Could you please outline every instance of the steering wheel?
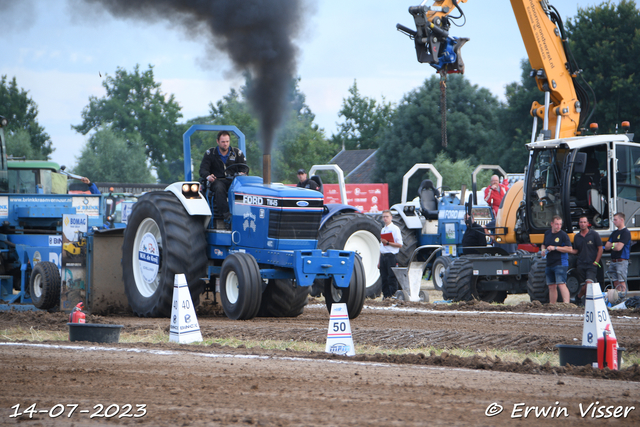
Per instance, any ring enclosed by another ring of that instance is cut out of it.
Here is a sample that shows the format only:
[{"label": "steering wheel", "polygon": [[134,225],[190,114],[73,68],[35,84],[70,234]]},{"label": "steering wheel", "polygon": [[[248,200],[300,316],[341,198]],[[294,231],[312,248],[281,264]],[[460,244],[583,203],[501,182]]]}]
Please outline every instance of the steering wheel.
[{"label": "steering wheel", "polygon": [[247,175],[250,169],[249,166],[243,163],[236,163],[229,166],[225,169],[225,176],[228,178],[232,178],[236,176],[243,175]]}]

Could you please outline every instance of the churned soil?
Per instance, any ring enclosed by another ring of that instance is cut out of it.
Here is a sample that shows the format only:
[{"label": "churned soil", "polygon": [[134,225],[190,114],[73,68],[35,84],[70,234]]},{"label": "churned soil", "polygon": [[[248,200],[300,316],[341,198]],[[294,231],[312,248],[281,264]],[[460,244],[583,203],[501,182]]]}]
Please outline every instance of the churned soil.
[{"label": "churned soil", "polygon": [[[528,359],[521,363],[503,361],[497,356],[458,357],[446,351],[458,347],[490,355],[492,350],[517,350],[523,352],[557,352],[555,344],[581,344],[584,309],[570,305],[545,306],[535,302],[506,306],[474,302],[449,305],[368,300],[360,316],[350,322],[355,346],[374,346],[390,349],[433,347],[446,350],[440,354],[358,354],[352,358],[324,353],[208,345],[126,343],[100,344],[81,342],[14,342],[0,335],[0,388],[0,419],[2,424],[51,425],[135,424],[150,425],[469,425],[511,425],[515,420],[548,425],[580,425],[588,421],[614,421],[620,425],[640,425],[640,367],[624,363],[620,371],[599,370],[588,367],[540,365]],[[203,338],[233,338],[246,341],[269,340],[326,343],[329,315],[321,300],[312,299],[302,315],[296,318],[258,318],[248,321],[231,321],[208,300],[197,311]],[[67,331],[67,314],[52,312],[1,312],[0,330],[18,327],[35,331]],[[640,352],[640,309],[612,312],[612,323],[620,345],[633,353]],[[124,312],[103,316],[87,315],[87,322],[124,325],[123,332],[168,331],[169,319],[138,318]],[[16,415],[35,403],[40,413]],[[145,404],[146,415],[135,419],[136,407]],[[78,405],[77,412],[68,417],[71,405]],[[53,417],[64,408],[65,414]]]}]

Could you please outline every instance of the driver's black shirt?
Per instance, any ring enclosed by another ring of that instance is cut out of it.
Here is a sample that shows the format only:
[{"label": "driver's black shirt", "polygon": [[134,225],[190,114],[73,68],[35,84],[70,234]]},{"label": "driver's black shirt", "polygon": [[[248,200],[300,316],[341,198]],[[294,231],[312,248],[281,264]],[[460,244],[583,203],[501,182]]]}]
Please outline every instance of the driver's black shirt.
[{"label": "driver's black shirt", "polygon": [[308,179],[306,181],[300,182],[297,183],[297,187],[305,188],[314,190],[318,190],[318,185],[314,180]]},{"label": "driver's black shirt", "polygon": [[218,178],[225,178],[225,172],[226,168],[234,164],[247,164],[244,155],[240,149],[233,147],[229,147],[229,154],[225,164],[222,157],[219,152],[219,151],[217,146],[209,149],[204,154],[199,171],[200,177],[204,179],[211,174],[213,174]]}]

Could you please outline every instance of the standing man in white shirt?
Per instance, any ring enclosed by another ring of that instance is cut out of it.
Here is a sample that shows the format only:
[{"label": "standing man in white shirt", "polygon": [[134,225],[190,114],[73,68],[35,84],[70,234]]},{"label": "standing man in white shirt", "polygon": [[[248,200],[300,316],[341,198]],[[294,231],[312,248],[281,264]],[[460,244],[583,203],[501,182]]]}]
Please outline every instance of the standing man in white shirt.
[{"label": "standing man in white shirt", "polygon": [[399,227],[392,223],[392,215],[390,210],[384,210],[382,216],[385,225],[381,231],[381,236],[380,259],[379,265],[382,282],[383,299],[390,298],[394,296],[398,289],[398,282],[391,268],[396,266],[396,256],[403,244],[401,232]]}]

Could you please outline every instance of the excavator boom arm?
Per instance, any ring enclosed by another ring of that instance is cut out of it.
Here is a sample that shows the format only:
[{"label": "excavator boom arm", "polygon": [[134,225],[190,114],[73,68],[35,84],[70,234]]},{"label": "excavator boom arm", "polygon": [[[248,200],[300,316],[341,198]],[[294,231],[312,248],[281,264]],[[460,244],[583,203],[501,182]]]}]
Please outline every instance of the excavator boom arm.
[{"label": "excavator boom arm", "polygon": [[[578,98],[574,80],[562,37],[561,21],[553,9],[546,0],[511,0],[512,7],[521,33],[537,85],[542,92],[550,94],[548,104],[543,106],[536,102],[532,104],[531,114],[543,120],[547,111],[548,129],[557,129],[553,136],[557,138],[572,137],[578,134],[582,106]],[[560,121],[558,130],[558,120]]]}]

